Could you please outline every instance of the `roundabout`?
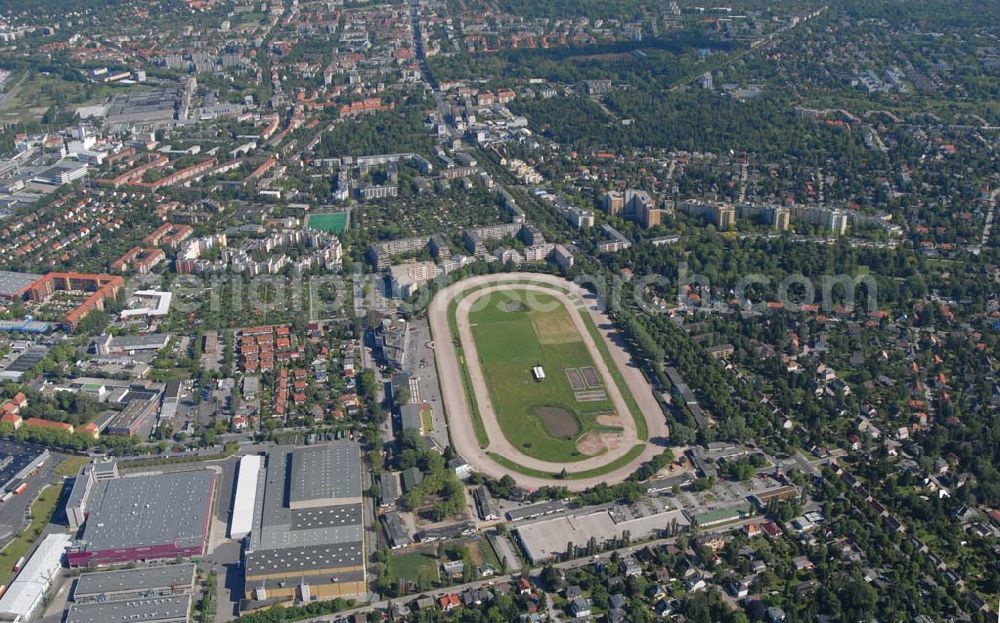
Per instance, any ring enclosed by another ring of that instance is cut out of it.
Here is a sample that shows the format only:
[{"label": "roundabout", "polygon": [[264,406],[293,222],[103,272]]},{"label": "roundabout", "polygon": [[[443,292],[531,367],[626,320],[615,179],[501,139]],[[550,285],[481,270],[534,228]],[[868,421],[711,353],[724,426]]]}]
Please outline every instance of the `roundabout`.
[{"label": "roundabout", "polygon": [[509,475],[526,488],[554,485],[578,490],[599,484],[621,482],[643,462],[661,453],[668,434],[665,419],[649,385],[624,348],[614,327],[590,293],[573,283],[552,275],[531,273],[508,273],[471,277],[442,289],[430,304],[428,315],[435,345],[434,351],[451,440],[456,451],[477,471],[495,478]]}]

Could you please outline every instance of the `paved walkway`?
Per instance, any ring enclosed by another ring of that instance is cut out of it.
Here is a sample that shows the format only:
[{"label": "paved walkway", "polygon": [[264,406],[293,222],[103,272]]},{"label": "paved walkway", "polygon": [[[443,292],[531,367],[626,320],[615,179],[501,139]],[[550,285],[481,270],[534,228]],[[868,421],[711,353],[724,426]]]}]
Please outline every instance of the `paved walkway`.
[{"label": "paved walkway", "polygon": [[[498,464],[486,452],[493,452],[531,469],[556,473],[565,468],[568,473],[578,473],[602,467],[626,454],[637,442],[635,422],[625,415],[629,413],[623,397],[581,316],[581,310],[560,297],[606,383],[610,398],[622,417],[623,437],[618,447],[601,455],[570,463],[554,463],[527,456],[514,447],[503,434],[489,400],[487,386],[482,372],[468,320],[468,308],[486,294],[505,288],[504,283],[518,282],[518,288],[544,293],[559,293],[556,289],[569,292],[585,303],[593,297],[577,285],[552,275],[532,273],[509,273],[473,277],[444,288],[432,301],[428,314],[435,343],[435,355],[452,442],[456,450],[475,470],[496,478],[509,474],[522,486],[533,488],[549,485],[561,485],[573,490],[580,490],[602,483],[615,483],[624,480],[643,462],[661,453],[668,431],[665,419],[648,383],[621,344],[610,320],[594,303],[584,308],[604,338],[613,363],[617,366],[646,421],[650,440],[640,455],[630,463],[607,474],[595,477],[567,480],[527,476]],[[456,317],[466,362],[482,421],[491,440],[486,450],[479,446],[448,321],[448,306],[467,289],[484,288],[459,301]]]}]

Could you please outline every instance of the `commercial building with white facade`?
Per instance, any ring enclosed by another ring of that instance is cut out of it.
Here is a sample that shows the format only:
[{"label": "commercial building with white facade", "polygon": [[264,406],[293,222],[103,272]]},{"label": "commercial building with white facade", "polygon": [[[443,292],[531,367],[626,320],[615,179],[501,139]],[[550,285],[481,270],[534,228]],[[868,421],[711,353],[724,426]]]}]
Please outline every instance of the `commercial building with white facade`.
[{"label": "commercial building with white facade", "polygon": [[229,537],[235,539],[241,539],[251,532],[253,527],[254,509],[256,504],[258,485],[258,478],[263,461],[260,455],[246,455],[240,461],[236,489],[229,530]]},{"label": "commercial building with white facade", "polygon": [[63,556],[71,540],[68,534],[49,534],[41,543],[0,600],[0,620],[17,623],[30,620],[42,604],[46,593],[50,587],[53,579],[61,569]]}]

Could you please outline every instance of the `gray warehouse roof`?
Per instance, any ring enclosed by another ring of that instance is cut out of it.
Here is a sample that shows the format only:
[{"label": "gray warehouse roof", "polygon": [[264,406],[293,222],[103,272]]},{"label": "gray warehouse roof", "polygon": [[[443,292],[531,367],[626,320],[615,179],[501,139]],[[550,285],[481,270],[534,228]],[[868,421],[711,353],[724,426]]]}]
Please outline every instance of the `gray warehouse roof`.
[{"label": "gray warehouse roof", "polygon": [[363,565],[362,542],[357,542],[316,546],[297,547],[268,550],[259,550],[246,554],[246,575],[251,576],[263,573],[276,573],[290,570],[305,573],[312,570],[325,569],[348,568]]},{"label": "gray warehouse roof", "polygon": [[102,602],[86,604],[74,604],[68,610],[64,623],[170,623],[187,622],[191,604],[191,595],[172,596],[143,599],[131,599],[124,601]]},{"label": "gray warehouse roof", "polygon": [[[338,442],[332,444],[300,448],[280,447],[268,452],[266,470],[262,470],[259,497],[254,525],[254,551],[245,555],[247,575],[293,571],[308,575],[309,570],[347,568],[363,565],[363,507],[360,501],[360,446],[354,442]],[[305,502],[301,508],[289,508],[288,503],[296,499]],[[354,498],[359,501],[347,503],[341,500]]]},{"label": "gray warehouse roof", "polygon": [[556,500],[531,505],[519,508],[511,509],[507,511],[508,518],[512,521],[517,521],[525,519],[530,519],[563,511],[568,508],[567,504],[561,500]]},{"label": "gray warehouse roof", "polygon": [[169,342],[171,335],[158,333],[157,334],[139,335],[123,335],[113,337],[110,342],[110,347],[114,349],[131,350],[161,348],[165,347]]},{"label": "gray warehouse roof", "polygon": [[355,525],[361,523],[362,504],[357,504],[297,510],[292,513],[291,531]]},{"label": "gray warehouse roof", "polygon": [[400,416],[401,428],[403,431],[410,430],[422,431],[422,410],[420,405],[412,404],[407,404],[400,407]]},{"label": "gray warehouse roof", "polygon": [[83,537],[91,551],[134,547],[157,544],[172,543],[180,547],[196,546],[201,542],[207,522],[215,474],[206,470],[155,475],[121,478],[98,483],[92,496],[90,510]]},{"label": "gray warehouse roof", "polygon": [[260,550],[324,545],[334,543],[347,543],[362,540],[362,507],[360,503],[331,505],[299,509],[290,509],[285,504],[287,465],[293,454],[287,450],[271,452],[268,456],[264,493],[258,522],[255,526],[255,542]]},{"label": "gray warehouse roof", "polygon": [[329,444],[294,449],[291,453],[292,463],[289,502],[291,508],[296,508],[360,502],[361,494],[361,482],[360,447],[356,442],[342,441]]},{"label": "gray warehouse roof", "polygon": [[0,297],[9,297],[37,281],[42,275],[4,271],[0,271]]},{"label": "gray warehouse roof", "polygon": [[184,564],[130,569],[82,574],[78,579],[74,594],[75,599],[108,594],[166,589],[190,589],[194,580],[195,564]]}]

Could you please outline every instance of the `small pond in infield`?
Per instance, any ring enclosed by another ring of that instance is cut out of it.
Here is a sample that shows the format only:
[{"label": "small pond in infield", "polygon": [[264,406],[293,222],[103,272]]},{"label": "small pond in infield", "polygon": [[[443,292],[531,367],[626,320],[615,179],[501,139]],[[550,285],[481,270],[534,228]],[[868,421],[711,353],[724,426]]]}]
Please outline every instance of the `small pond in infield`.
[{"label": "small pond in infield", "polygon": [[559,438],[574,438],[579,432],[580,428],[577,419],[571,412],[566,409],[558,407],[536,407],[533,411],[534,415],[541,420],[546,430],[551,436]]}]

